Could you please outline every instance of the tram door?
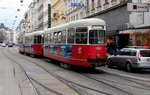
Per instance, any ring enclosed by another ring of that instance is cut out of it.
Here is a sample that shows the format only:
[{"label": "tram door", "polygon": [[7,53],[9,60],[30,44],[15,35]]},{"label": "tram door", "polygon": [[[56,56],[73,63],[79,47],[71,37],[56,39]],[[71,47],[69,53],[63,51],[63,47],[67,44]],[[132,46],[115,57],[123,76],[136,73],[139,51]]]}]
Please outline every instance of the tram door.
[{"label": "tram door", "polygon": [[124,48],[124,47],[128,46],[129,42],[129,34],[116,34],[115,37],[117,48],[120,49]]}]

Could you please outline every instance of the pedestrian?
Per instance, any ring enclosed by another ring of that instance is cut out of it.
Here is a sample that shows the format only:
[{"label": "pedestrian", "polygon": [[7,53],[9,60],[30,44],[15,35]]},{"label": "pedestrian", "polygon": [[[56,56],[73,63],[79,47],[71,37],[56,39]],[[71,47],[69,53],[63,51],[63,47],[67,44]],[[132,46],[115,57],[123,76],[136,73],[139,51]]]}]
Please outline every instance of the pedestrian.
[{"label": "pedestrian", "polygon": [[111,55],[112,55],[117,52],[117,47],[115,43],[113,42],[109,43],[107,45],[107,52]]}]

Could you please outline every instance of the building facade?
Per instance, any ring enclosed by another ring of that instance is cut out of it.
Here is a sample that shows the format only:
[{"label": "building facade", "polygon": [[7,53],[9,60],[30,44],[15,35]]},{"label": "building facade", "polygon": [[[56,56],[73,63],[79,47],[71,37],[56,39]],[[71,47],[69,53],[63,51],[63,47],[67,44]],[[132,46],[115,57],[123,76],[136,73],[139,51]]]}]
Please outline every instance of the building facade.
[{"label": "building facade", "polygon": [[119,31],[126,30],[126,24],[129,23],[129,18],[130,12],[127,11],[127,3],[131,2],[133,0],[87,0],[86,18],[98,18],[103,19],[106,23],[107,27],[106,38],[107,43],[109,43],[110,39],[112,43],[113,42],[117,44],[117,48],[120,48],[118,49],[125,47],[127,44],[128,46],[129,40],[129,35],[121,34],[119,34]]},{"label": "building facade", "polygon": [[[150,18],[150,12],[131,12],[129,20],[128,28],[130,29],[119,32],[123,34],[128,34],[130,37],[130,45],[137,46],[150,46],[150,21],[149,16]],[[150,0],[133,0],[132,3],[150,3]]]},{"label": "building facade", "polygon": [[31,32],[31,23],[32,23],[30,18],[31,18],[30,14],[31,16],[30,11],[29,9],[25,14],[24,17],[24,21],[23,19],[24,23],[23,21],[25,29],[25,33],[27,33]]},{"label": "building facade", "polygon": [[1,23],[0,26],[0,43],[5,42],[7,43],[9,41],[13,41],[13,37],[12,39],[13,34],[12,30],[8,29],[10,28],[5,27],[3,23]]},{"label": "building facade", "polygon": [[43,0],[38,0],[38,4],[37,2],[38,6],[37,11],[38,9],[37,13],[38,11],[38,30],[43,30],[44,29],[43,22],[44,24],[44,19],[43,12],[44,14],[43,9]]},{"label": "building facade", "polygon": [[[150,0],[37,0],[36,2],[31,5],[33,5],[31,8],[30,14],[25,16],[26,21],[25,19],[27,29],[24,31],[30,31],[37,30],[35,31],[43,30],[48,28],[48,20],[51,19],[51,25],[52,27],[63,24],[68,22],[86,18],[99,18],[105,20],[107,27],[107,31],[106,36],[107,34],[107,39],[111,38],[113,41],[118,43],[123,44],[124,41],[127,40],[125,44],[126,46],[127,44],[134,45],[143,45],[148,42],[145,40],[149,40],[150,25],[150,21],[149,16],[150,16],[150,12],[131,12],[127,11],[127,3],[150,3]],[[51,14],[48,9],[48,8],[48,4],[51,4]],[[119,41],[118,40],[118,39],[123,39]],[[33,23],[31,25],[30,21],[31,22]],[[29,20],[30,22],[27,21]],[[142,31],[141,33],[139,32]]]},{"label": "building facade", "polygon": [[86,16],[86,1],[89,1],[87,0],[65,0],[65,2],[66,6],[67,6],[65,10],[65,14],[67,19],[67,22],[73,21],[85,18]]},{"label": "building facade", "polygon": [[51,25],[52,27],[66,23],[66,19],[65,10],[66,5],[65,7],[65,0],[51,0],[51,23],[52,21]]},{"label": "building facade", "polygon": [[38,14],[37,5],[37,1],[33,1],[30,5],[29,8],[30,12],[29,10],[31,17],[32,18],[30,18],[32,23],[31,24],[31,32],[36,31],[37,31],[38,27]]}]

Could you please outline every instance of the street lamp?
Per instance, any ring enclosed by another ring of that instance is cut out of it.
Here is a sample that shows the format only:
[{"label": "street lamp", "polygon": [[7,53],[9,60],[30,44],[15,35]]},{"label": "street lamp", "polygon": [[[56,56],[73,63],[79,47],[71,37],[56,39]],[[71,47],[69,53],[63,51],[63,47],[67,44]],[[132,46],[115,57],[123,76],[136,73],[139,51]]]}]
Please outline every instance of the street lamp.
[{"label": "street lamp", "polygon": [[23,0],[20,0],[21,3],[23,3]]},{"label": "street lamp", "polygon": [[17,10],[18,11],[20,11],[19,7]]},{"label": "street lamp", "polygon": [[[20,3],[23,3],[23,0],[20,0]],[[22,7],[22,4],[21,5]]]}]

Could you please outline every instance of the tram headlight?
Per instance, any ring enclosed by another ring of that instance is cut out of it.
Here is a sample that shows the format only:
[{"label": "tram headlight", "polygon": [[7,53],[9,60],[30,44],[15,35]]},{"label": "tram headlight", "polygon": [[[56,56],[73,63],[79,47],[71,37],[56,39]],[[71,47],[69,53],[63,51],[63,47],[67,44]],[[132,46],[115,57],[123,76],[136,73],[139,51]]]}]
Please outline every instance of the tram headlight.
[{"label": "tram headlight", "polygon": [[101,54],[99,53],[97,53],[96,56],[96,58],[99,58],[97,59],[101,58]]}]

